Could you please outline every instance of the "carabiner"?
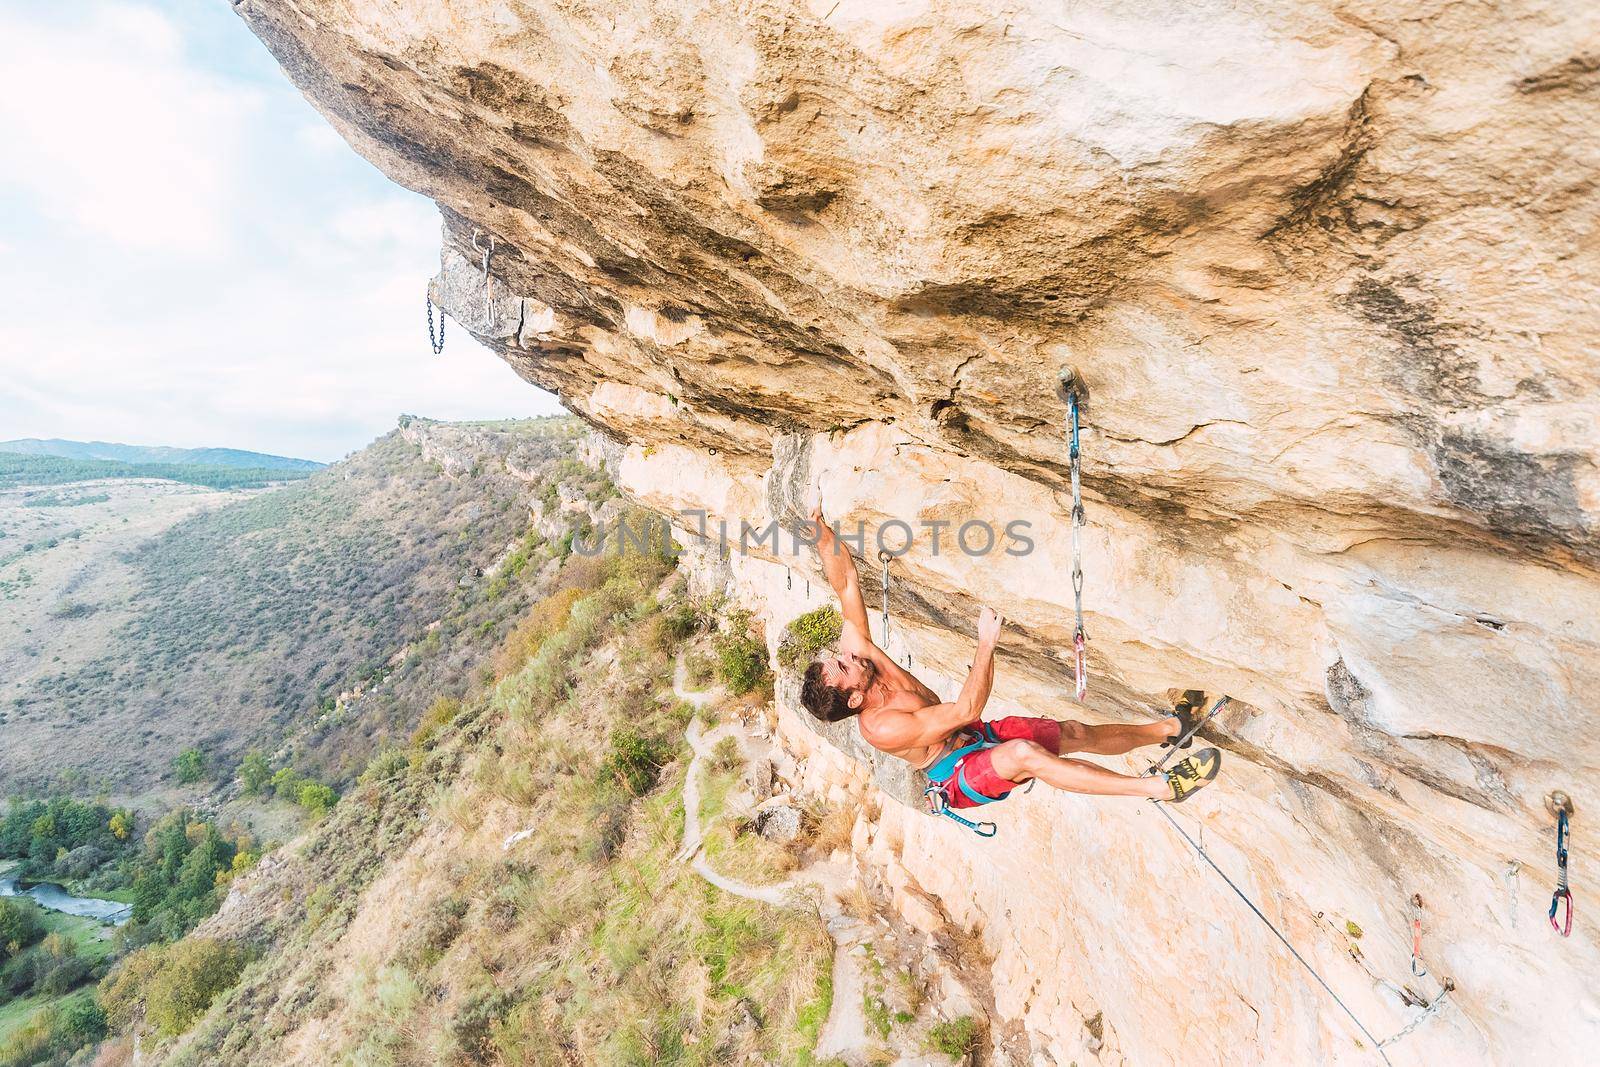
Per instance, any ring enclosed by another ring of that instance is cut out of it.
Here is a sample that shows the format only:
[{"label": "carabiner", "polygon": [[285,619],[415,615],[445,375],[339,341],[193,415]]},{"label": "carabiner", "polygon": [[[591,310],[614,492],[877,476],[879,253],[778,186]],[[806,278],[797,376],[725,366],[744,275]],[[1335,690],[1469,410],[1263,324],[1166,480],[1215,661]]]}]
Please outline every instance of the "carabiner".
[{"label": "carabiner", "polygon": [[[1570,937],[1573,915],[1573,906],[1570,890],[1563,888],[1557,888],[1553,894],[1549,912],[1549,921],[1551,926],[1560,937]],[[1558,921],[1557,917],[1563,903],[1565,903],[1564,921]]]}]

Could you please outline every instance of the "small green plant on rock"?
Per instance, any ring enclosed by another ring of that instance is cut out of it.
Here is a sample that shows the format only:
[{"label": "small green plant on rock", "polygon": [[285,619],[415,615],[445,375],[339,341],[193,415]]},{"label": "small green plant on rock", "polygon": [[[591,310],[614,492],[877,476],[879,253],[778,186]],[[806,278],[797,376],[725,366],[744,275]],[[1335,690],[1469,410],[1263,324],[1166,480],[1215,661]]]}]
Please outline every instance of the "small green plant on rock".
[{"label": "small green plant on rock", "polygon": [[959,1059],[971,1053],[977,1046],[979,1031],[976,1021],[970,1016],[961,1016],[954,1020],[937,1023],[928,1032],[928,1046],[934,1051],[954,1059]]},{"label": "small green plant on rock", "polygon": [[814,658],[822,649],[836,646],[842,634],[842,617],[833,606],[824,606],[797,617],[788,624],[778,650],[778,659],[781,666],[789,670],[797,670]]}]

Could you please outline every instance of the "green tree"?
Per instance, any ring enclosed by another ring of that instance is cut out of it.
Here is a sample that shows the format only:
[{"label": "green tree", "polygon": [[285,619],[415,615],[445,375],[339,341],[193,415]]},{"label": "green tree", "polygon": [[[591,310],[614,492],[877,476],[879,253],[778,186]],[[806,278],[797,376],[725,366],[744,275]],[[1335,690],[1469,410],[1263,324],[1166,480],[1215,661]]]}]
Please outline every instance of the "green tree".
[{"label": "green tree", "polygon": [[253,795],[261,794],[273,777],[273,772],[267,759],[260,751],[252,749],[245,756],[239,768],[238,774],[246,794]]},{"label": "green tree", "polygon": [[196,748],[190,748],[183,751],[173,762],[173,768],[180,783],[191,784],[202,780],[205,775],[205,758],[202,752]]},{"label": "green tree", "polygon": [[187,938],[172,945],[166,953],[159,970],[150,981],[145,994],[146,1016],[164,1036],[176,1036],[186,1031],[197,1017],[206,1011],[216,996],[228,989],[237,981],[244,965],[244,954],[228,942],[207,938]]},{"label": "green tree", "polygon": [[40,910],[30,899],[17,897],[0,898],[0,962],[9,959],[41,939],[45,935]]},{"label": "green tree", "polygon": [[299,804],[313,817],[319,817],[327,812],[336,802],[338,798],[337,793],[329,786],[314,782],[307,782],[300,787],[297,799]]}]

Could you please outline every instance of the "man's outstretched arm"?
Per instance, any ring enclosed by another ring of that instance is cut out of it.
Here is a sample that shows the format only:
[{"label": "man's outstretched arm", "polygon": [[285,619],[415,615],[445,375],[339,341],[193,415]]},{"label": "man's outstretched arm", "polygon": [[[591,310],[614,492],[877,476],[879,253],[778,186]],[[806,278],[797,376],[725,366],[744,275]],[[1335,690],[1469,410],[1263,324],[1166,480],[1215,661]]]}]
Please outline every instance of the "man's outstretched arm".
[{"label": "man's outstretched arm", "polygon": [[868,736],[869,742],[884,748],[896,749],[937,744],[961,727],[980,720],[990,695],[993,681],[993,660],[1002,621],[992,609],[985,607],[980,613],[978,624],[978,645],[970,671],[959,696],[952,702],[932,705],[918,710],[878,716]]},{"label": "man's outstretched arm", "polygon": [[870,632],[858,574],[853,558],[826,522],[818,503],[810,517],[818,532],[817,549],[825,576],[839,600],[847,638],[856,638],[851,644],[870,643]]}]

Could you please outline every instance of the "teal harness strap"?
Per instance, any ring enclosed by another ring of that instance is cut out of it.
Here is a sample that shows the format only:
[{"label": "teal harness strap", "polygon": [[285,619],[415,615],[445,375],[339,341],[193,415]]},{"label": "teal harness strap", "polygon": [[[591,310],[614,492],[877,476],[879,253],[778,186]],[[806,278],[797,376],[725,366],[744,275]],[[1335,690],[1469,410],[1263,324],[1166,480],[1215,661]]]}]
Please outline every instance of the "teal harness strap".
[{"label": "teal harness strap", "polygon": [[976,738],[973,742],[952,751],[927,770],[926,774],[932,784],[925,792],[932,813],[946,816],[984,837],[992,837],[996,832],[995,824],[989,822],[975,823],[956,814],[949,806],[946,791],[952,779],[962,794],[975,804],[979,805],[997,802],[1009,796],[1010,790],[998,797],[989,797],[979,792],[967,783],[962,764],[968,755],[995,747],[1002,742],[987,723],[979,723],[964,730],[967,735]]}]

